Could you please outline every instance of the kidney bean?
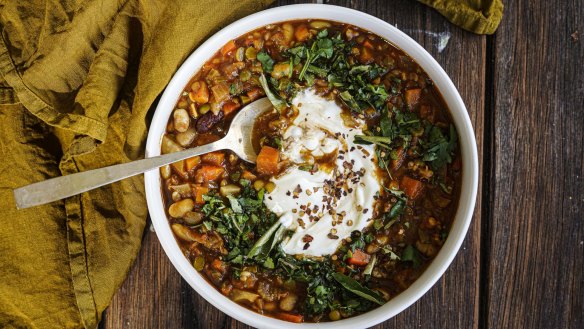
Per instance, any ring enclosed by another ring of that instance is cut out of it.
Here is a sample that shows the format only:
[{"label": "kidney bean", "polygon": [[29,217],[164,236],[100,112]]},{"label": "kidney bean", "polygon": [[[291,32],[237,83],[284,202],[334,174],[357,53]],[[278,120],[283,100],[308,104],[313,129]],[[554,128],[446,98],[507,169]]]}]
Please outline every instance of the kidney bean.
[{"label": "kidney bean", "polygon": [[203,115],[197,120],[196,125],[196,129],[198,133],[205,133],[210,131],[224,116],[223,112],[221,111],[216,114],[214,114],[211,110]]}]

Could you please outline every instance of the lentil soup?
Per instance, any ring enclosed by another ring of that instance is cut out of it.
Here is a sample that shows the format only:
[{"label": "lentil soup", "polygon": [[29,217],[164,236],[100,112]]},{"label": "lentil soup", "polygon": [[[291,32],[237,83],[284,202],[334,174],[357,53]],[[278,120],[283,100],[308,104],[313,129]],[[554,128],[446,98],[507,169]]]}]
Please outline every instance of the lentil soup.
[{"label": "lentil soup", "polygon": [[268,97],[275,108],[257,119],[253,133],[253,143],[258,152],[257,164],[245,163],[229,151],[215,152],[178,162],[160,169],[168,220],[182,251],[196,269],[220,292],[235,302],[261,314],[292,322],[312,322],[335,321],[366,312],[383,304],[409,287],[421,274],[436,255],[447,238],[458,204],[461,176],[461,160],[456,130],[439,92],[427,75],[412,58],[382,38],[352,25],[320,20],[301,20],[269,25],[227,42],[194,76],[177,103],[162,140],[162,153],[169,153],[216,141],[224,136],[235,113],[247,104],[261,97]]}]

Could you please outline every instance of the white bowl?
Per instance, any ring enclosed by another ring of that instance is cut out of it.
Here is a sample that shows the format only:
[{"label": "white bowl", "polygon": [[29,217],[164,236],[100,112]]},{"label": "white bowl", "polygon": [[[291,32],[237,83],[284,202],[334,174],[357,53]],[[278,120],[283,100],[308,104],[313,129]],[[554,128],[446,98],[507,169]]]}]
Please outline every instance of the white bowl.
[{"label": "white bowl", "polygon": [[158,169],[145,173],[146,196],[150,215],[157,235],[168,257],[185,280],[204,298],[223,312],[236,319],[254,327],[265,328],[320,328],[349,329],[371,327],[394,316],[415,302],[434,285],[452,261],[463,241],[472,218],[478,183],[478,160],[474,132],[464,104],[455,86],[441,67],[420,45],[395,27],[377,18],[361,12],[337,6],[312,4],[303,4],[273,8],[246,17],[226,27],[211,37],[190,55],[171,80],[159,102],[150,127],[146,148],[146,157],[160,156],[160,144],[169,117],[184,88],[192,77],[210,57],[228,41],[265,25],[289,20],[304,19],[324,19],[351,24],[372,32],[386,39],[407,53],[424,69],[440,91],[449,109],[458,132],[461,149],[463,167],[462,174],[462,187],[458,209],[447,240],[436,257],[422,275],[406,290],[382,306],[364,314],[335,322],[294,324],[258,314],[233,302],[220,293],[203,278],[193,267],[181,251],[171,231],[164,209],[161,191],[161,182]]}]

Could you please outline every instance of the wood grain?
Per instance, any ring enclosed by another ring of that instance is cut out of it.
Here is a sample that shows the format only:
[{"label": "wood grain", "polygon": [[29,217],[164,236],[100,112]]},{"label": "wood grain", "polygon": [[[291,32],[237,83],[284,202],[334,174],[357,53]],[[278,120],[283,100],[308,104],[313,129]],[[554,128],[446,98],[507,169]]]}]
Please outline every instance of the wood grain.
[{"label": "wood grain", "polygon": [[[110,307],[106,312],[101,327],[108,328],[249,328],[217,310],[192,290],[174,269],[164,254],[153,232],[146,232],[141,253],[126,282],[114,298]],[[402,0],[389,2],[381,1],[329,1],[328,3],[354,8],[371,14],[397,26],[426,48],[444,68],[458,88],[468,109],[475,128],[480,155],[482,151],[486,81],[487,46],[486,37],[473,35],[450,24],[433,10],[415,2]],[[433,328],[477,328],[479,324],[479,298],[481,234],[481,200],[479,196],[472,226],[458,256],[440,281],[418,302],[394,318],[376,327],[378,328],[416,327]],[[444,50],[440,51],[438,46],[441,39],[438,35],[451,36]],[[278,1],[279,5],[304,1]]]},{"label": "wood grain", "polygon": [[507,2],[506,15],[496,35],[494,45],[494,123],[493,146],[494,154],[491,178],[494,182],[491,186],[492,215],[488,223],[489,238],[486,242],[488,264],[485,269],[484,328],[583,328],[584,300],[583,282],[584,256],[584,229],[583,225],[584,189],[583,151],[584,103],[583,60],[584,5],[581,0],[553,2],[523,0]]}]

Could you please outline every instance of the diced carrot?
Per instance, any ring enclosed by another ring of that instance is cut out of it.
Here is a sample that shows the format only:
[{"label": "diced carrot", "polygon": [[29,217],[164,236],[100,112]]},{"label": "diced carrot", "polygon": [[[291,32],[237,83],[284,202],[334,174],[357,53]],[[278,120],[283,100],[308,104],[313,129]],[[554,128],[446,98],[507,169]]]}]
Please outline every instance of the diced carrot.
[{"label": "diced carrot", "polygon": [[194,157],[186,159],[185,162],[186,170],[189,171],[191,170],[200,164],[201,160],[202,159],[198,156],[194,156]]},{"label": "diced carrot", "polygon": [[221,287],[221,293],[226,296],[228,296],[231,292],[233,290],[233,286],[230,284],[226,282],[225,281]]},{"label": "diced carrot", "polygon": [[303,321],[303,317],[302,315],[287,313],[279,312],[281,313],[276,313],[276,317],[282,320],[295,323],[302,323]]},{"label": "diced carrot", "polygon": [[396,191],[399,190],[399,182],[395,180],[392,179],[389,183],[388,189]]},{"label": "diced carrot", "polygon": [[417,88],[419,89],[410,89],[405,91],[405,101],[409,109],[412,110],[417,106],[421,95],[421,89]]},{"label": "diced carrot", "polygon": [[209,91],[206,82],[202,81],[196,81],[198,82],[194,82],[191,86],[191,92],[189,95],[192,101],[196,102],[200,104],[204,104],[208,102],[209,100]]},{"label": "diced carrot", "polygon": [[392,159],[391,164],[391,169],[396,170],[402,165],[405,158],[405,154],[404,149],[403,147],[399,147],[396,151],[396,155],[397,157],[396,159]]},{"label": "diced carrot", "polygon": [[252,89],[247,92],[247,95],[250,99],[250,101],[253,101],[263,96],[263,90],[260,88],[256,88]]},{"label": "diced carrot", "polygon": [[232,51],[236,49],[236,45],[234,41],[232,40],[230,41],[222,47],[221,52],[222,55],[224,56],[231,52]]},{"label": "diced carrot", "polygon": [[277,174],[279,170],[278,165],[280,157],[280,153],[277,149],[267,146],[263,146],[257,158],[257,169],[260,174],[269,175],[273,175]]},{"label": "diced carrot", "polygon": [[400,186],[406,195],[411,199],[416,199],[422,191],[424,185],[421,181],[411,178],[407,176],[404,176],[401,181]]},{"label": "diced carrot", "polygon": [[365,47],[361,49],[360,60],[364,63],[369,63],[373,61],[373,55],[370,49]]},{"label": "diced carrot", "polygon": [[218,259],[214,259],[211,265],[212,268],[217,270],[223,272],[225,268],[225,265],[222,261]]},{"label": "diced carrot", "polygon": [[350,264],[358,266],[365,266],[369,263],[370,259],[370,255],[366,253],[359,249],[354,249],[356,250],[352,253],[352,257],[348,258],[347,261]]},{"label": "diced carrot", "polygon": [[214,152],[208,153],[201,156],[202,160],[204,163],[213,165],[217,166],[221,166],[225,158],[225,153],[221,151],[216,151]]},{"label": "diced carrot", "polygon": [[241,178],[252,181],[255,181],[257,178],[258,177],[249,171],[248,170],[244,170],[241,176]]},{"label": "diced carrot", "polygon": [[196,182],[201,183],[205,182],[206,181],[213,181],[218,179],[224,172],[224,168],[219,166],[209,165],[202,165],[197,171],[195,177]]},{"label": "diced carrot", "polygon": [[223,106],[223,111],[225,116],[226,116],[235,111],[241,107],[241,105],[232,101],[227,101]]},{"label": "diced carrot", "polygon": [[203,186],[199,184],[193,184],[192,187],[193,195],[195,199],[195,203],[198,204],[204,204],[205,202],[203,198],[203,196],[209,193],[209,188]]},{"label": "diced carrot", "polygon": [[434,123],[435,117],[433,109],[428,105],[422,105],[420,108],[420,117],[423,119],[425,119],[432,123]]},{"label": "diced carrot", "polygon": [[373,49],[373,46],[371,42],[369,42],[371,41],[367,39],[363,42],[363,46],[369,48],[369,49]]},{"label": "diced carrot", "polygon": [[306,25],[299,25],[295,30],[294,35],[297,41],[301,42],[304,41],[310,37],[310,34],[308,29]]}]

